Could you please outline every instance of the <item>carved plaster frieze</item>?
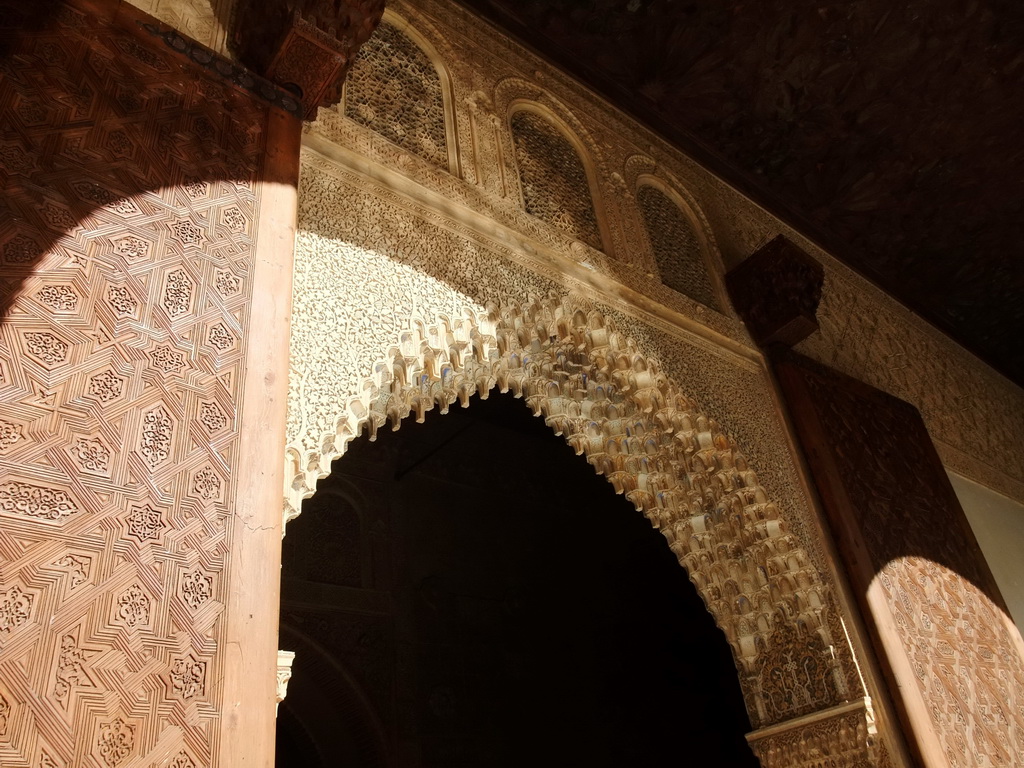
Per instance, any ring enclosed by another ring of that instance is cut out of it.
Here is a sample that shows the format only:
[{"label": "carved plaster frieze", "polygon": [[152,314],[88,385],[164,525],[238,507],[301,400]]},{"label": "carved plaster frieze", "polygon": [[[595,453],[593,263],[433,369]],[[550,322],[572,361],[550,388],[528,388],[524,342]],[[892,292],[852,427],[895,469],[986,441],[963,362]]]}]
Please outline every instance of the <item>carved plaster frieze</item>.
[{"label": "carved plaster frieze", "polygon": [[[442,0],[421,0],[413,6],[405,0],[392,0],[394,11],[413,20],[424,19],[432,29],[445,29],[446,44],[460,53],[446,64],[494,103],[499,82],[523,81],[524,97],[530,94],[568,108],[589,151],[602,160],[598,168],[610,200],[620,207],[622,223],[610,226],[636,234],[629,206],[612,181],[615,174],[630,178],[628,159],[641,154],[676,186],[697,201],[726,267],[734,266],[777,235],[783,234],[825,266],[826,279],[820,312],[821,330],[799,345],[799,351],[915,404],[921,410],[946,465],[982,484],[1024,502],[1024,446],[1015,438],[1024,428],[1024,392],[822,250],[648,130],[644,129],[567,75],[553,69],[519,44],[499,35],[464,8]],[[500,162],[498,152],[482,158],[488,163]],[[635,249],[634,238],[628,235],[627,254]],[[647,271],[646,256],[635,261]],[[495,172],[480,168],[477,177]]]}]

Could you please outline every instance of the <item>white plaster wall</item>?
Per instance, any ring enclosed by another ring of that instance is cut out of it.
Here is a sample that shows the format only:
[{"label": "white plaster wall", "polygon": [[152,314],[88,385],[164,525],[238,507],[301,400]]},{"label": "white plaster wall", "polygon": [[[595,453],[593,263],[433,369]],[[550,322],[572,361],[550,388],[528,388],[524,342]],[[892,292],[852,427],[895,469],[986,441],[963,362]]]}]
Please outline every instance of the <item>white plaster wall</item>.
[{"label": "white plaster wall", "polygon": [[1024,505],[961,476],[948,472],[950,479],[975,535],[1013,618],[1018,627],[1024,630]]}]

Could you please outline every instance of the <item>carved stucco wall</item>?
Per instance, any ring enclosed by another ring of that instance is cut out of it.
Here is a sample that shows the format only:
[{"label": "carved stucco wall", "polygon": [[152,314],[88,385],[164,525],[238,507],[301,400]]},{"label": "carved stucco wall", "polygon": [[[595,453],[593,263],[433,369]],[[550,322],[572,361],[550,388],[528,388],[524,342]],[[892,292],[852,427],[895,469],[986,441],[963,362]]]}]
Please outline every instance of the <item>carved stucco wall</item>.
[{"label": "carved stucco wall", "polygon": [[[495,385],[517,390],[666,532],[733,645],[752,720],[762,727],[851,701],[864,725],[862,739],[844,753],[843,764],[885,759],[846,633],[817,522],[811,517],[783,428],[772,407],[772,387],[740,323],[662,285],[633,196],[640,183],[656,182],[686,202],[707,262],[721,270],[721,255],[704,210],[679,180],[644,151],[619,137],[596,136],[598,119],[586,123],[541,81],[546,74],[512,69],[484,50],[495,42],[478,28],[456,43],[443,25],[459,23],[450,17],[433,20],[395,4],[390,19],[410,18],[444,77],[455,113],[448,130],[455,134],[456,172],[448,173],[334,110],[325,110],[305,134],[296,261],[286,517],[291,517],[355,434],[430,408],[441,407]],[[507,115],[524,105],[551,116],[583,143],[582,159],[599,187],[603,239],[617,252],[613,259],[524,211]],[[589,393],[567,397],[559,385],[578,372],[530,347],[573,348],[604,376],[625,376],[635,358],[682,398],[679,406],[698,427],[668,427],[639,405],[629,382],[618,395],[635,422],[600,418]],[[701,449],[727,450],[705,468],[712,475],[737,465],[730,451],[742,450],[740,479],[724,496],[737,499],[734,519],[723,496],[691,494],[686,509],[669,509],[691,437]],[[619,361],[555,319],[574,317],[577,311],[614,329],[624,370],[611,370]],[[616,457],[587,439],[587,418],[559,416],[568,407],[590,409],[594,429],[615,444]],[[652,449],[667,477],[644,471],[643,443],[625,433],[635,429],[658,436]],[[519,369],[524,352],[534,355],[530,375]]]},{"label": "carved stucco wall", "polygon": [[[468,164],[463,177],[502,198],[513,190],[498,138],[494,85],[489,73],[517,70],[537,85],[550,84],[573,103],[573,107],[600,117],[590,124],[604,144],[629,142],[640,154],[636,157],[698,198],[713,240],[712,257],[733,266],[780,232],[802,245],[826,266],[822,331],[801,345],[802,352],[917,405],[948,468],[1024,503],[1024,446],[1014,438],[1024,426],[1024,392],[842,264],[717,179],[699,165],[609,107],[589,91],[531,56],[526,49],[499,37],[464,10],[436,1],[418,3],[417,28],[425,32],[451,69],[458,72],[458,129],[463,142],[458,151]],[[223,20],[230,17],[231,0],[132,0],[133,4],[218,52],[225,53]],[[668,307],[678,304],[677,294],[656,284],[654,260],[632,252],[630,267],[619,267],[616,275]],[[404,165],[411,176],[422,177],[419,166],[377,137],[352,131],[350,126],[336,125],[334,138],[368,156],[382,154]],[[454,56],[446,36],[430,32],[438,24],[459,30],[460,39],[476,44]],[[627,198],[636,191],[622,183],[625,173],[612,167],[606,179],[614,193]],[[639,242],[638,221],[627,222],[635,213],[623,211],[630,243]],[[403,3],[391,2],[389,7],[410,16]],[[483,65],[485,72],[475,72],[474,63]]]},{"label": "carved stucco wall", "polygon": [[222,716],[224,611],[238,487],[240,404],[253,296],[257,223],[261,209],[269,107],[206,76],[113,4],[108,17],[58,4],[45,26],[27,37],[7,28],[9,48],[0,71],[0,187],[0,253],[4,279],[0,337],[0,764],[14,768],[116,768],[125,764],[201,768],[215,764]]},{"label": "carved stucco wall", "polygon": [[571,141],[543,116],[527,109],[518,109],[511,115],[510,125],[524,208],[527,212],[565,231],[570,235],[601,251],[601,238],[585,167]]},{"label": "carved stucco wall", "polygon": [[[738,446],[807,558],[811,580],[830,591],[827,558],[772,404],[772,390],[743,327],[731,314],[715,312],[662,284],[635,198],[638,187],[652,179],[686,202],[716,289],[723,271],[780,232],[793,238],[823,262],[828,273],[821,331],[804,344],[807,352],[838,366],[886,371],[883,385],[922,407],[945,456],[961,459],[957,471],[1005,488],[1019,470],[1021,449],[1005,439],[1024,410],[1024,395],[793,232],[613,109],[458,8],[439,1],[389,4],[391,18],[408,19],[445,78],[444,91],[454,108],[448,124],[454,171],[447,174],[363,126],[327,110],[306,132],[300,207],[288,468],[288,515],[292,515],[363,423],[374,429],[422,408],[445,407],[463,391],[487,387],[510,367],[507,347],[481,374],[472,350],[499,350],[498,338],[517,327],[527,335],[519,344],[556,348],[568,341],[559,331],[545,345],[538,327],[560,313],[596,312],[691,400],[694,409],[714,417],[730,444]],[[524,211],[507,116],[523,103],[552,116],[581,141],[583,160],[596,184],[603,239],[614,259]],[[874,732],[861,708],[856,728],[842,710],[783,732],[763,731],[762,756],[775,749],[772,764],[815,764],[818,740],[834,732],[853,743],[837,764],[852,765],[865,758],[859,731]],[[888,325],[889,335],[861,332],[858,343],[845,344],[846,334],[873,320],[872,329]],[[549,420],[556,397],[525,387]],[[899,338],[908,366],[894,366],[886,339]],[[844,698],[853,701],[861,683],[848,676]],[[555,365],[530,385],[568,373]],[[774,720],[759,714],[753,702],[752,717],[760,725]],[[647,505],[648,514],[659,522],[657,503]],[[480,375],[480,382],[461,379],[468,370]],[[832,640],[843,633],[838,624],[829,629]],[[903,367],[921,373],[900,379]],[[885,748],[872,759],[885,763]]]},{"label": "carved stucco wall", "polygon": [[921,412],[933,440],[937,443],[944,464],[950,469],[1020,501],[1024,501],[1024,444],[1019,437],[1024,433],[1024,392],[848,269],[830,259],[823,259],[827,273],[819,315],[820,329],[797,348],[805,354],[915,405]]},{"label": "carved stucco wall", "polygon": [[[388,3],[397,12],[412,17],[454,76],[465,179],[499,196],[510,194],[507,167],[510,148],[494,137],[493,116],[504,116],[509,100],[505,95],[511,82],[522,86],[515,98],[535,98],[559,112],[571,103],[571,113],[586,125],[574,129],[592,152],[607,209],[602,214],[618,234],[614,253],[628,263],[609,268],[594,254],[591,261],[619,280],[663,304],[712,325],[720,321],[711,313],[701,314],[695,306],[650,278],[657,273],[652,256],[637,251],[642,239],[632,197],[636,189],[629,176],[639,163],[695,201],[709,240],[709,257],[731,267],[781,232],[799,244],[825,265],[826,279],[821,312],[822,330],[800,345],[800,351],[918,406],[947,466],[978,482],[1024,502],[1024,445],[1015,437],[1024,431],[1024,392],[798,233],[771,216],[691,160],[513,42],[499,36],[466,11],[439,0],[426,0],[409,9],[405,3]],[[401,164],[412,178],[430,184],[418,167],[373,138],[345,129],[334,138],[390,165]],[[617,247],[623,237],[630,244],[624,250]]]},{"label": "carved stucco wall", "polygon": [[[852,578],[874,620],[873,627],[902,693],[907,715],[926,764],[952,767],[1013,765],[1024,752],[1024,642],[994,593],[993,581],[916,410],[904,402],[810,363],[785,362],[778,367],[780,379],[792,402],[798,430],[816,449],[809,458]],[[898,481],[900,493],[889,491]]]}]

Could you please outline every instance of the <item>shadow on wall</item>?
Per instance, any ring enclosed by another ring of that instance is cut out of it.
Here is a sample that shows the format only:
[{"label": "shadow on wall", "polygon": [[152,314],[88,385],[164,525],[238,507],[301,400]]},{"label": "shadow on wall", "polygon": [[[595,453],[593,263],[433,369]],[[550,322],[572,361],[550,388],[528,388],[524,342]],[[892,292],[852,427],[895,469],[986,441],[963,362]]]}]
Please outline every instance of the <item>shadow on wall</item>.
[{"label": "shadow on wall", "polygon": [[217,196],[220,180],[252,188],[259,179],[266,146],[267,103],[207,73],[140,25],[153,20],[125,3],[115,5],[115,19],[101,19],[54,0],[26,3],[0,0],[0,112],[0,186],[4,191],[0,204],[0,323],[7,317],[23,286],[40,265],[49,273],[91,284],[90,265],[95,255],[119,257],[126,270],[157,260],[168,251],[201,261],[204,250],[237,233],[228,212],[205,204]]},{"label": "shadow on wall", "polygon": [[[386,768],[389,764],[385,728],[359,683],[337,654],[333,654],[298,627],[282,622],[279,645],[296,651],[295,670],[299,685],[290,684],[288,694],[278,708],[276,768],[304,768],[321,765],[338,765],[362,768]],[[320,624],[327,620],[322,616],[306,617],[306,623]],[[329,753],[324,751],[323,745],[330,745]]]}]

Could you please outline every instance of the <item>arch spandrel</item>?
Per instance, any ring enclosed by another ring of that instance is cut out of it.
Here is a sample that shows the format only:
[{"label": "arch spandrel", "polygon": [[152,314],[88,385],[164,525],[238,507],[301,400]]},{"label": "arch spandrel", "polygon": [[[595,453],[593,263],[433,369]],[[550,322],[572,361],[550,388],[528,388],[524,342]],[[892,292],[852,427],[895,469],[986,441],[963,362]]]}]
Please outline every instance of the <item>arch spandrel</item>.
[{"label": "arch spandrel", "polygon": [[530,303],[466,307],[461,317],[415,318],[369,371],[359,394],[337,413],[337,433],[321,437],[321,451],[292,451],[292,487],[286,506],[285,521],[297,516],[301,499],[310,495],[349,441],[366,430],[371,438],[389,423],[396,430],[405,418],[423,419],[426,411],[467,404],[472,395],[484,397],[494,387],[524,399],[527,405],[637,507],[663,533],[731,645],[752,721],[757,728],[823,709],[863,695],[862,690],[850,690],[850,675],[839,666],[852,662],[831,628],[835,600],[797,537],[788,531],[785,512],[770,500],[733,439],[665,374],[658,360],[645,354],[602,313],[583,304],[554,295]]}]

